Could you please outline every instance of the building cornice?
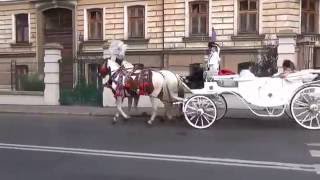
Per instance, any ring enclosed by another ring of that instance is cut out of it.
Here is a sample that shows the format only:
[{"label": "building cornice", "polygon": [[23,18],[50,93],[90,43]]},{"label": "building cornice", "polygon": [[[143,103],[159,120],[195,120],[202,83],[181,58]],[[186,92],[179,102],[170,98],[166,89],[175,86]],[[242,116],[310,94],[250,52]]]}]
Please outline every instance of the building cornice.
[{"label": "building cornice", "polygon": [[2,0],[4,1],[0,1],[0,4],[3,5],[18,4],[24,3],[28,3],[30,1],[28,0]]},{"label": "building cornice", "polygon": [[0,53],[0,57],[3,58],[17,58],[32,57],[36,57],[36,53],[30,52],[17,52],[15,53]]}]

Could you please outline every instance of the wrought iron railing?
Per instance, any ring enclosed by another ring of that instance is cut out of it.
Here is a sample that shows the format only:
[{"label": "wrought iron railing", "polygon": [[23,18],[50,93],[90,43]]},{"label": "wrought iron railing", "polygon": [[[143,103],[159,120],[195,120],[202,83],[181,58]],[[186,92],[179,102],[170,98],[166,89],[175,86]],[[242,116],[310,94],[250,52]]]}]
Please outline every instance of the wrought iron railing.
[{"label": "wrought iron railing", "polygon": [[0,90],[10,90],[12,91],[16,89],[16,81],[17,77],[16,76],[16,71],[15,69],[16,65],[16,61],[14,60],[12,60],[10,61],[1,62],[0,60]]}]

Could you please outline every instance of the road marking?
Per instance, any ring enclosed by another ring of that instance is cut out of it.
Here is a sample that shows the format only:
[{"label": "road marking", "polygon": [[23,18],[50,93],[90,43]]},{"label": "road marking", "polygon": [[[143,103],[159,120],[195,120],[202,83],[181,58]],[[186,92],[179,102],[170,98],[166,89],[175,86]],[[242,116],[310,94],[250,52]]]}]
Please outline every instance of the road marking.
[{"label": "road marking", "polygon": [[320,146],[320,143],[308,143],[310,144],[306,144],[309,146]]},{"label": "road marking", "polygon": [[312,157],[320,157],[320,150],[310,150],[310,153]]},{"label": "road marking", "polygon": [[192,163],[212,165],[236,166],[241,167],[264,168],[284,170],[288,170],[310,172],[315,172],[320,174],[319,165],[289,163],[262,161],[242,160],[238,159],[218,158],[207,157],[174,155],[162,154],[142,153],[136,152],[116,151],[76,148],[55,147],[49,146],[40,146],[30,145],[14,144],[0,143],[0,149],[18,150],[27,151],[45,152],[58,153],[71,154],[86,155],[108,157],[113,157],[134,159],[153,160],[162,161],[177,162]]}]

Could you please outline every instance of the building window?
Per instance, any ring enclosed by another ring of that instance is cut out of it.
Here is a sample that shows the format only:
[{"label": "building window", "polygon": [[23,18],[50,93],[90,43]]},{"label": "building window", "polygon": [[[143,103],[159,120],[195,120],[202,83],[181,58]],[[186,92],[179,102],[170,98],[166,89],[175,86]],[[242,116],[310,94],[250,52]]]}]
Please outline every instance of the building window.
[{"label": "building window", "polygon": [[240,0],[239,3],[239,22],[238,29],[239,33],[257,33],[258,31],[258,26],[259,22],[258,13],[258,0]]},{"label": "building window", "polygon": [[16,16],[15,14],[16,30],[16,43],[28,43],[29,41],[29,27],[28,18],[28,14],[17,14]]},{"label": "building window", "polygon": [[138,5],[140,6],[134,6],[128,7],[128,37],[131,38],[144,38],[145,36],[145,8],[146,7]]},{"label": "building window", "polygon": [[316,2],[315,0],[303,0],[301,6],[302,6],[301,23],[301,32],[304,33],[314,33],[316,32],[317,16],[316,18],[317,13]]},{"label": "building window", "polygon": [[28,74],[29,70],[27,65],[16,65],[15,70],[15,80],[16,90],[19,91],[24,90],[23,87],[23,80]]},{"label": "building window", "polygon": [[92,9],[88,10],[88,39],[91,40],[102,40],[103,36],[103,13],[102,9]]},{"label": "building window", "polygon": [[190,35],[193,36],[207,36],[208,34],[208,15],[209,17],[208,8],[208,2],[206,1],[199,1],[197,2],[191,2],[189,3],[190,21]]},{"label": "building window", "polygon": [[98,82],[97,82],[99,78],[98,76],[98,72],[99,66],[98,64],[88,64],[88,84],[91,85],[97,86]]}]

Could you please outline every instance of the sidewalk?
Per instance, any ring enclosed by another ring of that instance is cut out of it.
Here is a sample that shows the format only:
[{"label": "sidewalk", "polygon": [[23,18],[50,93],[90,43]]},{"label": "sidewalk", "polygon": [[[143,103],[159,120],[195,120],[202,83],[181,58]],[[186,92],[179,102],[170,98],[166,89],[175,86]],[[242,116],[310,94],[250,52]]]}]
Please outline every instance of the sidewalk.
[{"label": "sidewalk", "polygon": [[[43,106],[23,105],[0,105],[0,113],[4,113],[25,114],[30,114],[53,115],[75,115],[96,116],[114,116],[117,110],[115,107],[104,107],[82,106]],[[225,117],[248,118],[252,118],[257,117],[251,113],[248,109],[235,109],[229,108]],[[133,109],[130,113],[131,116],[148,116],[152,111],[152,109],[147,107],[138,107],[137,111]],[[159,115],[163,115],[164,111],[164,108],[159,108]],[[125,112],[128,112],[128,108],[124,108]]]},{"label": "sidewalk", "polygon": [[[117,111],[116,107],[106,107],[84,106],[54,106],[32,105],[0,105],[0,113],[10,113],[33,114],[42,114],[51,115],[55,114],[66,115],[77,115],[98,116],[114,116]],[[248,118],[252,118],[257,117],[252,114],[248,108],[238,99],[230,95],[225,96],[228,106],[227,113],[225,117]],[[130,113],[131,116],[146,116],[146,114],[151,114],[152,110],[151,107],[139,107],[139,105],[137,110],[133,109]],[[159,115],[163,115],[164,111],[164,108],[159,108]],[[128,112],[128,108],[124,107],[125,112]]]},{"label": "sidewalk", "polygon": [[[114,115],[116,111],[116,107],[109,107],[107,108],[91,106],[43,106],[23,105],[0,105],[0,113],[16,113],[37,114],[51,114],[72,115],[78,115],[99,116],[109,116]],[[123,109],[127,110],[126,108]]]}]

